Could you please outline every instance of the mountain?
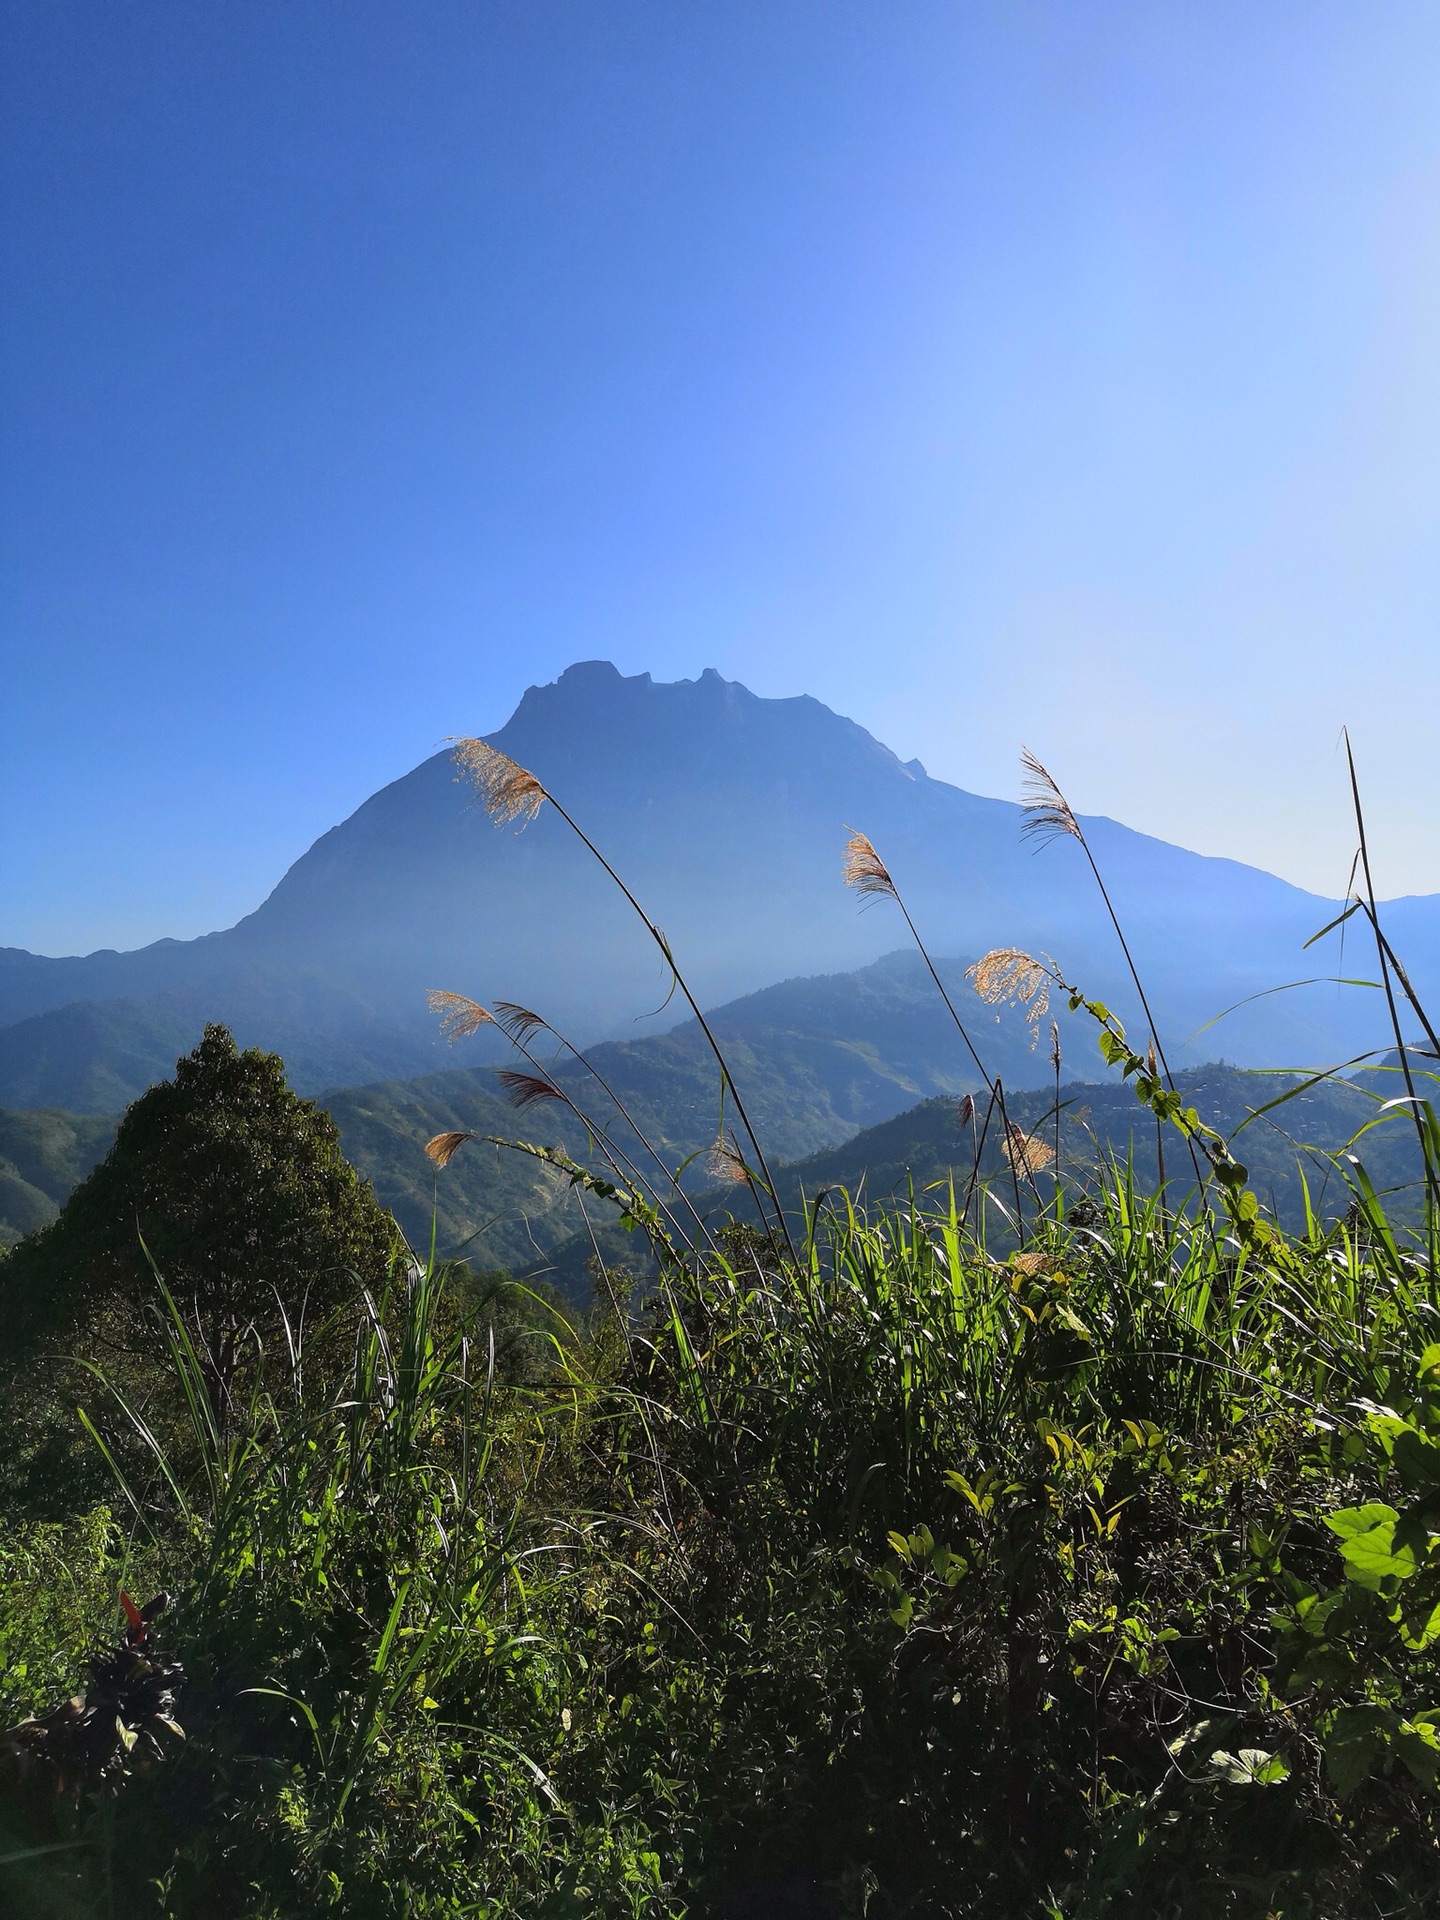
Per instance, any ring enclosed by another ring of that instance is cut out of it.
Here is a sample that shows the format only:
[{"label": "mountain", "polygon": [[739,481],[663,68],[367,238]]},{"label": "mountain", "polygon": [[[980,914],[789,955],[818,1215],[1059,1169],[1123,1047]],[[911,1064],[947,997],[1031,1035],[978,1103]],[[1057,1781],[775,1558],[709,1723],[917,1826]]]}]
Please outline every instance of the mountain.
[{"label": "mountain", "polygon": [[[1418,1217],[1421,1167],[1409,1115],[1396,1112],[1357,1141],[1356,1137],[1377,1115],[1379,1097],[1345,1079],[1306,1085],[1303,1078],[1211,1064],[1176,1074],[1176,1088],[1206,1123],[1232,1139],[1258,1199],[1293,1231],[1304,1229],[1303,1172],[1316,1215],[1332,1220],[1349,1206],[1350,1192],[1332,1157],[1349,1149],[1362,1160],[1395,1221]],[[880,1199],[968,1178],[973,1161],[972,1133],[959,1125],[954,1101],[930,1100],[786,1167],[778,1183],[788,1207],[833,1185]],[[1093,1172],[1102,1153],[1133,1159],[1137,1189],[1148,1194],[1157,1184],[1157,1127],[1128,1084],[1115,1080],[1061,1086],[1061,1173],[1071,1179]],[[1013,1119],[1048,1143],[1053,1139],[1054,1095],[1030,1091],[1008,1102]],[[1182,1138],[1166,1130],[1167,1174],[1179,1193],[1194,1183]],[[998,1152],[987,1152],[981,1166],[993,1177],[1002,1171]],[[733,1193],[704,1195],[708,1206],[733,1205]],[[1265,1115],[1258,1111],[1289,1091],[1292,1098]],[[1039,1176],[1042,1198],[1050,1194],[1049,1172]]]},{"label": "mountain", "polygon": [[[495,829],[441,752],[375,795],[298,860],[264,903],[233,928],[190,941],[63,959],[0,951],[0,1102],[102,1108],[138,1093],[212,1017],[229,1021],[240,1039],[280,1049],[305,1090],[450,1065],[423,1004],[434,985],[533,1005],[578,1040],[657,1031],[678,1017],[664,963],[623,899],[551,807],[523,832]],[[862,913],[838,875],[848,827],[870,834],[935,952],[973,953],[1009,943],[1054,952],[1082,985],[1117,978],[1117,943],[1078,847],[1067,839],[1038,853],[1021,840],[1019,807],[937,781],[813,699],[764,700],[713,672],[667,685],[590,661],[529,692],[491,743],[533,770],[587,829],[664,929],[702,1004],[730,1001],[785,977],[858,969],[894,947],[904,930],[888,900]],[[1300,947],[1334,913],[1332,904],[1237,862],[1199,857],[1101,818],[1085,824],[1177,1058],[1189,1033],[1228,1005],[1302,974],[1343,970]],[[1312,1062],[1373,1045],[1381,1028],[1372,996],[1326,987],[1243,1006],[1189,1058],[1222,1050],[1253,1065]],[[1421,988],[1440,977],[1440,901],[1394,902],[1388,925]]]},{"label": "mountain", "polygon": [[[972,1061],[919,957],[900,951],[854,973],[789,980],[711,1011],[709,1016],[772,1161],[796,1158],[838,1142],[932,1093],[956,1094],[977,1084]],[[556,1184],[534,1161],[472,1145],[437,1181],[422,1148],[429,1136],[447,1130],[537,1138],[586,1154],[586,1126],[554,1103],[520,1116],[505,1101],[489,1065],[329,1091],[320,1097],[340,1128],[344,1148],[416,1245],[428,1245],[433,1207],[440,1248],[450,1253],[466,1242],[477,1257],[496,1264],[526,1265],[575,1223],[573,1205],[555,1222]],[[650,1174],[662,1171],[645,1143],[671,1168],[713,1145],[719,1122],[719,1070],[695,1020],[690,1020],[664,1034],[588,1049],[586,1067],[550,1042],[543,1061],[580,1110]],[[950,996],[977,1034],[983,1025],[990,1062],[1012,1088],[1036,1084],[1050,1075],[1048,1054],[1033,1047],[1023,1019],[1006,1009],[1000,1020],[976,999],[962,960],[941,960],[937,966]],[[108,1136],[114,1122],[21,1112],[3,1116],[17,1140],[28,1122],[48,1137],[59,1117]],[[0,1197],[0,1224],[11,1221],[12,1238],[40,1223],[30,1202],[19,1199],[13,1220]],[[599,1079],[622,1101],[644,1141],[620,1117]],[[1066,1052],[1077,1052],[1090,1036],[1066,1033]],[[52,1180],[45,1191],[62,1202],[66,1192]]]},{"label": "mountain", "polygon": [[53,1111],[15,1113],[0,1111],[0,1250],[53,1221],[73,1189],[108,1151],[116,1124],[113,1120]]}]

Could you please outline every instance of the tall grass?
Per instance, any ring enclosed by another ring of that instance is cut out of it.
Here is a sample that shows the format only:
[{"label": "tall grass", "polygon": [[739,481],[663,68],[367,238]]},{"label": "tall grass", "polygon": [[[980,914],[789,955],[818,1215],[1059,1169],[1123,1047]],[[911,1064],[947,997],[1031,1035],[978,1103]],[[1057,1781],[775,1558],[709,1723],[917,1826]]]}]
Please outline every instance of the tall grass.
[{"label": "tall grass", "polygon": [[[124,1476],[119,1492],[178,1593],[170,1627],[192,1676],[185,1756],[127,1788],[110,1855],[114,1911],[406,1913],[719,1912],[740,1885],[802,1873],[828,1884],[829,1911],[1091,1916],[1119,1898],[1150,1914],[1422,1912],[1437,1858],[1430,1790],[1407,1766],[1402,1731],[1343,1795],[1331,1762],[1347,1713],[1385,1712],[1403,1729],[1440,1698],[1432,1640],[1384,1643],[1389,1594],[1351,1584],[1329,1513],[1377,1510],[1404,1482],[1375,1423],[1430,1420],[1422,1369],[1438,1316],[1430,1269],[1366,1216],[1289,1238],[1283,1263],[1167,1211],[1117,1165],[1001,1259],[950,1188],[868,1212],[842,1194],[809,1206],[793,1259],[766,1237],[731,1229],[716,1252],[676,1262],[622,1335],[609,1313],[585,1327],[536,1310],[533,1338],[549,1358],[538,1385],[507,1380],[452,1307],[444,1268],[417,1268],[389,1301],[362,1302],[342,1365],[337,1328],[255,1358],[232,1432],[221,1442],[205,1413],[181,1312],[167,1299],[169,1385],[90,1416]],[[50,1872],[56,1912],[98,1899],[82,1852]],[[1320,1608],[1330,1669],[1316,1677],[1291,1645]]]},{"label": "tall grass", "polygon": [[[556,1801],[522,1743],[488,1722],[486,1691],[545,1660],[529,1597],[560,1547],[552,1532],[535,1533],[534,1483],[570,1445],[590,1384],[574,1328],[534,1297],[530,1338],[550,1355],[542,1394],[499,1377],[494,1330],[479,1345],[449,1295],[447,1269],[417,1263],[388,1299],[362,1297],[350,1328],[335,1323],[305,1340],[300,1326],[250,1360],[228,1424],[217,1423],[186,1317],[159,1277],[155,1313],[163,1331],[169,1376],[147,1382],[147,1401],[95,1368],[96,1396],[82,1416],[114,1469],[118,1495],[179,1594],[167,1629],[187,1650],[189,1750],[119,1841],[121,1864],[139,1875],[150,1856],[168,1858],[165,1898],[180,1912],[214,1898],[216,1864],[194,1858],[183,1831],[187,1805],[266,1802],[243,1842],[279,1913],[326,1890],[341,1909],[452,1910],[456,1846],[474,1824],[465,1801],[466,1773],[506,1787],[531,1823]],[[463,1721],[467,1765],[455,1779],[446,1772]]]}]

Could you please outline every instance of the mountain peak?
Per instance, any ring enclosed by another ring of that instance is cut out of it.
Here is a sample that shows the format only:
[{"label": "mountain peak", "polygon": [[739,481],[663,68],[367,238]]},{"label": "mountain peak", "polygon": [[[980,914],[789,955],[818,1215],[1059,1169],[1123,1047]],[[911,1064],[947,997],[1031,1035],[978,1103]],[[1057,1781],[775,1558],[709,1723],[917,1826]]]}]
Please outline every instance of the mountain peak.
[{"label": "mountain peak", "polygon": [[[625,678],[612,661],[595,659],[575,662],[562,671],[553,685],[579,692],[593,691],[620,681]],[[645,684],[652,682],[649,672],[631,677]],[[544,691],[532,686],[530,692]]]},{"label": "mountain peak", "polygon": [[528,687],[515,717],[528,705],[549,705],[559,699],[567,706],[575,702],[608,701],[627,694],[635,698],[695,695],[703,689],[707,694],[724,693],[752,700],[758,698],[740,683],[727,680],[713,666],[704,668],[697,678],[657,682],[648,671],[626,676],[611,660],[595,659],[574,662],[562,670],[553,682]]},{"label": "mountain peak", "polygon": [[670,685],[681,686],[710,683],[721,686],[732,685],[713,666],[704,668],[695,683],[682,679],[672,683],[655,682],[648,671],[629,676],[622,674],[614,662],[604,659],[575,661],[561,671],[553,685],[564,685],[581,690],[613,685],[618,682],[628,681],[638,685]]}]

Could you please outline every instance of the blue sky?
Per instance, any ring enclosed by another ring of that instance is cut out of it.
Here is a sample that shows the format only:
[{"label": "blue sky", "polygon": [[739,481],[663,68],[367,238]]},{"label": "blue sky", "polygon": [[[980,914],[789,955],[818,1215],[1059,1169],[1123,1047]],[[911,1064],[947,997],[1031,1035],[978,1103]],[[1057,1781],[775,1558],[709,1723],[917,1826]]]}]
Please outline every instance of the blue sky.
[{"label": "blue sky", "polygon": [[1440,891],[1433,775],[1440,732],[1440,15],[1433,4],[749,0],[210,0],[209,5],[16,0],[0,23],[0,941],[58,953],[208,930],[250,910],[313,837],[454,733],[500,725],[524,688],[587,656],[672,679],[712,666],[768,695],[810,691],[962,786],[1013,794],[1020,741],[1042,753],[1083,808],[1337,892],[1351,853],[1337,734],[1350,723],[1365,777],[1382,891]]}]

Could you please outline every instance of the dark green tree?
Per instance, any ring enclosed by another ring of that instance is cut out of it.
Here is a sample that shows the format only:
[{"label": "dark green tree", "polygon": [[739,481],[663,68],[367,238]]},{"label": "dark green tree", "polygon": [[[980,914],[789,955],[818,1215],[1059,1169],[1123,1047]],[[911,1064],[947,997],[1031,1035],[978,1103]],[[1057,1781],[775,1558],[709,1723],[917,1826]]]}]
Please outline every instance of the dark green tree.
[{"label": "dark green tree", "polygon": [[281,1057],[255,1049],[239,1050],[226,1027],[211,1024],[197,1049],[178,1061],[174,1077],[150,1089],[127,1110],[109,1154],[77,1189],[55,1222],[23,1243],[0,1265],[0,1327],[15,1359],[55,1341],[104,1327],[119,1344],[143,1348],[158,1296],[157,1270],[197,1338],[218,1409],[224,1411],[241,1350],[249,1338],[325,1313],[363,1288],[382,1289],[402,1246],[393,1222],[341,1152],[338,1131],[328,1115],[290,1090]]}]

